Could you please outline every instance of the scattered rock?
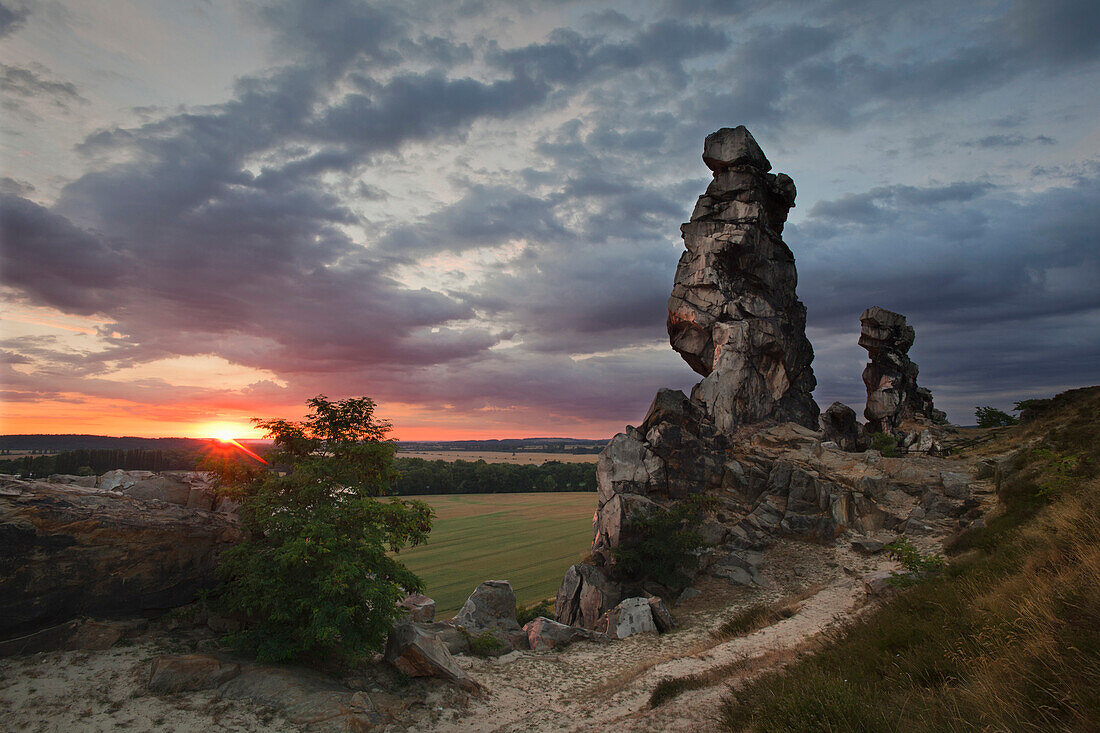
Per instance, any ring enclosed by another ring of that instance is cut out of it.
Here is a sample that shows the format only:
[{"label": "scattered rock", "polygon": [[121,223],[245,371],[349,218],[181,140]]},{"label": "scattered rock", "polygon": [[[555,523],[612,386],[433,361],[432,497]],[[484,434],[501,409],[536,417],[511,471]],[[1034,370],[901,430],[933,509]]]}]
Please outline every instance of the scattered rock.
[{"label": "scattered rock", "polygon": [[606,628],[606,634],[613,639],[622,639],[640,633],[658,633],[648,598],[638,597],[625,599],[609,611],[597,626],[597,631]]},{"label": "scattered rock", "polygon": [[897,590],[896,586],[892,585],[889,581],[896,574],[891,571],[877,571],[862,577],[862,584],[864,589],[869,595],[880,596],[889,595]]},{"label": "scattered rock", "polygon": [[516,616],[516,602],[515,595],[508,581],[498,580],[489,580],[481,583],[470,596],[453,620],[454,624],[463,628],[473,636],[478,636],[487,632],[509,649],[528,649],[527,637],[519,625]]},{"label": "scattered rock", "polygon": [[152,691],[159,693],[174,693],[215,688],[240,674],[242,668],[238,663],[222,660],[210,655],[193,654],[189,655],[169,655],[157,657],[153,662],[147,687]]},{"label": "scattered rock", "polygon": [[407,612],[409,620],[424,623],[430,623],[434,621],[436,606],[435,601],[428,597],[421,594],[411,594],[397,604],[398,606]]},{"label": "scattered rock", "polygon": [[544,617],[538,617],[524,626],[524,631],[528,637],[530,648],[535,651],[543,651],[557,648],[561,648],[579,640],[605,641],[609,638],[603,634],[579,627],[565,625]]},{"label": "scattered rock", "polygon": [[701,595],[701,593],[698,589],[691,587],[686,587],[680,594],[676,601],[676,605],[679,605]]},{"label": "scattered rock", "polygon": [[555,617],[558,622],[570,626],[579,626],[590,629],[594,628],[597,621],[620,601],[620,592],[617,586],[610,582],[598,568],[587,564],[578,564],[570,567],[564,577],[555,601]]},{"label": "scattered rock", "polygon": [[852,548],[864,554],[870,555],[882,552],[885,546],[883,542],[863,538],[852,540],[851,544]]},{"label": "scattered rock", "polygon": [[456,663],[444,644],[437,638],[411,622],[399,622],[390,633],[383,658],[405,675],[412,677],[441,677],[458,683],[465,688],[475,686]]},{"label": "scattered rock", "polygon": [[958,499],[966,499],[970,497],[970,480],[968,475],[963,473],[951,472],[945,471],[941,473],[941,479],[945,495],[948,497]]},{"label": "scattered rock", "polygon": [[651,596],[648,600],[654,623],[659,633],[666,633],[672,630],[675,626],[674,620],[666,605],[660,597]]}]

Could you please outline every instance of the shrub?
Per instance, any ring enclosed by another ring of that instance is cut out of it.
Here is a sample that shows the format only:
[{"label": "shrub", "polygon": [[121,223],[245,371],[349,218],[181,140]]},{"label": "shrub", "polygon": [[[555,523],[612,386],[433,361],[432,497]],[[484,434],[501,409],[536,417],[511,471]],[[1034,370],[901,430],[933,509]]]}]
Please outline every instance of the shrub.
[{"label": "shrub", "polygon": [[541,617],[554,618],[554,601],[545,599],[529,607],[521,609],[517,612],[517,620],[520,626],[524,626],[528,623],[536,618]]},{"label": "shrub", "polygon": [[248,620],[242,631],[229,635],[230,643],[267,661],[351,661],[381,646],[398,613],[395,603],[408,593],[422,589],[420,580],[387,552],[424,542],[431,527],[432,510],[422,502],[378,499],[388,487],[394,445],[385,438],[389,424],[374,417],[374,403],[366,397],[331,402],[321,395],[308,401],[310,412],[305,421],[253,420],[275,441],[271,461],[287,469],[285,474],[221,466],[222,478],[232,496],[242,502],[241,517],[248,539],[224,552],[218,570],[222,582],[217,601],[225,611],[242,613]]},{"label": "shrub", "polygon": [[897,450],[897,442],[894,437],[886,433],[878,432],[870,434],[870,447],[875,450],[879,451],[883,456],[890,457],[895,457],[898,455]]},{"label": "shrub", "polygon": [[643,517],[634,520],[628,533],[614,550],[615,576],[628,581],[652,581],[675,591],[682,589],[691,581],[686,571],[695,567],[697,560],[693,552],[702,542],[701,536],[689,529],[692,520],[702,514],[715,508],[717,501],[714,497],[695,496],[667,508],[660,508]]},{"label": "shrub", "polygon": [[975,415],[978,427],[983,428],[988,428],[1010,426],[1018,424],[1019,420],[1015,417],[1005,412],[989,406],[975,408]]},{"label": "shrub", "polygon": [[784,619],[793,616],[797,609],[794,605],[787,603],[771,604],[759,603],[741,610],[722,624],[714,634],[721,638],[729,638],[749,633],[764,628]]}]

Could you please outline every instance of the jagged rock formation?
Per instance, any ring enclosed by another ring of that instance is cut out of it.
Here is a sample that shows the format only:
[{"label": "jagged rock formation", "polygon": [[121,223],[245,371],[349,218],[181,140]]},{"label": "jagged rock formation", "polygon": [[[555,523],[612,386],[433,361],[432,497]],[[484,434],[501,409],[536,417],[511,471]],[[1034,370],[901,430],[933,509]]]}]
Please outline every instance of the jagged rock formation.
[{"label": "jagged rock formation", "polygon": [[[691,521],[704,546],[697,549],[698,566],[687,571],[706,572],[742,585],[764,585],[762,552],[779,536],[830,543],[847,530],[871,532],[908,521],[878,504],[887,491],[924,499],[930,482],[942,481],[936,470],[919,470],[872,453],[852,453],[865,447],[853,410],[837,405],[826,415],[828,435],[819,431],[819,409],[810,395],[816,384],[810,364],[814,355],[805,334],[805,307],[797,300],[794,258],[780,236],[796,190],[789,176],[768,174],[771,166],[746,129],[723,129],[707,138],[703,156],[715,177],[682,230],[686,249],[680,261],[669,307],[668,327],[671,344],[704,379],[687,396],[679,391],[660,389],[641,424],[613,437],[597,463],[598,498],[591,561],[569,568],[554,604],[558,622],[599,630],[623,599],[660,595],[671,600],[680,589],[661,586],[646,577],[626,577],[616,561],[616,548],[642,538],[643,519],[703,493],[708,498]],[[938,512],[956,512],[961,506],[956,498],[941,502],[942,488],[929,500]]]},{"label": "jagged rock formation", "polygon": [[917,386],[918,366],[908,358],[908,352],[914,341],[915,330],[907,324],[905,316],[876,306],[868,309],[861,315],[861,333],[858,344],[867,350],[871,360],[865,368],[862,376],[868,395],[864,416],[868,421],[868,432],[897,433],[905,421],[910,420],[926,424],[944,422],[946,414],[934,408],[932,395],[929,390]]},{"label": "jagged rock formation", "polygon": [[152,499],[141,499],[106,490],[6,477],[0,484],[0,638],[7,638],[65,621],[78,615],[123,616],[177,607],[193,601],[199,591],[214,586],[214,569],[220,552],[243,537],[235,517]]},{"label": "jagged rock formation", "polygon": [[703,160],[714,173],[713,181],[698,201],[691,218],[681,229],[686,249],[680,260],[669,305],[668,330],[673,348],[705,379],[696,386],[691,396],[706,407],[718,431],[729,432],[740,425],[768,420],[791,421],[816,429],[819,411],[810,394],[817,384],[811,366],[814,351],[805,335],[806,310],[795,294],[797,279],[793,254],[780,237],[796,192],[792,179],[784,174],[770,174],[771,165],[745,127],[721,129],[705,138]]}]

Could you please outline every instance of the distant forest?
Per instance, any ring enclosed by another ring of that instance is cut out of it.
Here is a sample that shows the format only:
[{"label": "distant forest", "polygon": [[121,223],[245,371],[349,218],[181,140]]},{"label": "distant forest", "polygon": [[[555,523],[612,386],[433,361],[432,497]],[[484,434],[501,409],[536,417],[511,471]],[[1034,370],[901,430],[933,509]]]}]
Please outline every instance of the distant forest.
[{"label": "distant forest", "polygon": [[[457,460],[452,462],[411,457],[394,458],[394,467],[398,474],[392,485],[397,495],[579,491],[596,491],[595,464],[551,461],[539,465]],[[159,471],[178,470],[197,470],[207,450],[81,449],[50,455],[27,456],[0,461],[0,473],[13,474],[31,478],[44,478],[54,474],[98,475],[114,469]]]}]

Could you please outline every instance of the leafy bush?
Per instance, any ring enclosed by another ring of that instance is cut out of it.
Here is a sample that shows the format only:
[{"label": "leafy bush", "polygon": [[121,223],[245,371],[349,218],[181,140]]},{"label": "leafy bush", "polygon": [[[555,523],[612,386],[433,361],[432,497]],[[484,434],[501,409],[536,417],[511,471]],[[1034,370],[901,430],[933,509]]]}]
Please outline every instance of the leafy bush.
[{"label": "leafy bush", "polygon": [[879,451],[883,456],[890,457],[895,457],[898,455],[897,450],[897,440],[892,436],[886,433],[878,432],[870,433],[870,447],[875,450]]},{"label": "leafy bush", "polygon": [[388,553],[423,542],[431,528],[432,510],[423,502],[377,499],[388,487],[394,445],[385,437],[390,425],[374,417],[374,402],[364,397],[332,402],[321,395],[308,401],[310,413],[304,421],[254,420],[275,441],[271,461],[286,469],[285,474],[226,465],[218,467],[229,494],[242,502],[241,517],[249,538],[223,553],[218,572],[223,581],[217,601],[226,611],[242,613],[248,620],[243,630],[229,636],[230,643],[267,661],[349,661],[381,646],[398,613],[395,603],[409,592],[421,590],[421,581]]},{"label": "leafy bush", "polygon": [[507,647],[500,641],[489,631],[484,631],[480,635],[474,636],[466,632],[467,639],[469,643],[471,654],[482,657],[497,656]]},{"label": "leafy bush", "polygon": [[975,415],[978,427],[983,428],[988,428],[1010,426],[1018,424],[1019,420],[1014,416],[990,406],[975,407]]},{"label": "leafy bush", "polygon": [[689,529],[693,521],[704,513],[715,509],[718,501],[713,497],[696,496],[666,508],[660,508],[632,522],[629,532],[614,550],[615,574],[620,578],[631,581],[652,581],[675,591],[683,588],[691,581],[685,570],[693,569],[697,562],[693,552],[702,542],[701,536]]},{"label": "leafy bush", "polygon": [[545,599],[527,608],[519,609],[517,613],[517,620],[520,626],[524,626],[528,623],[536,618],[541,617],[554,618],[554,601]]}]

